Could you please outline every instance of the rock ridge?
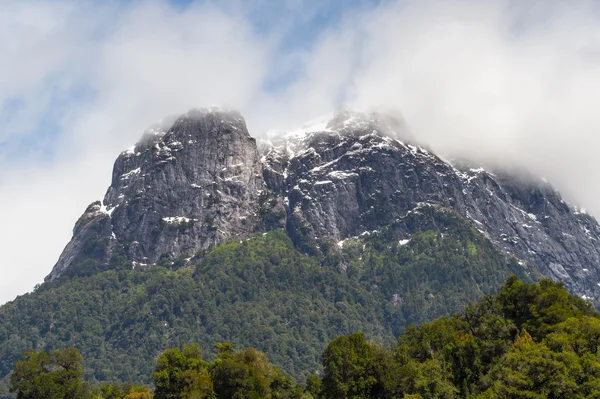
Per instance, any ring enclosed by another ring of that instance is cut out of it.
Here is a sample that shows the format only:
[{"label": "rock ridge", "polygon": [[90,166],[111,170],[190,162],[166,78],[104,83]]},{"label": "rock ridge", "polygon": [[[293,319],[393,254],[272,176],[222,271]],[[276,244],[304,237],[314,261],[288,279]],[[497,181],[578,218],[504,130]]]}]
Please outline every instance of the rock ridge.
[{"label": "rock ridge", "polygon": [[138,265],[155,263],[166,254],[169,258],[189,257],[224,240],[276,228],[285,228],[296,243],[317,251],[328,242],[342,243],[346,239],[382,228],[427,204],[448,208],[468,219],[502,251],[517,258],[520,265],[531,275],[538,273],[564,283],[573,292],[594,301],[600,300],[600,227],[593,217],[565,202],[554,188],[541,179],[525,179],[500,171],[491,171],[448,162],[414,140],[401,118],[388,114],[367,114],[345,111],[314,121],[302,128],[256,142],[249,134],[243,117],[237,112],[211,108],[192,110],[178,118],[170,127],[149,129],[135,146],[120,154],[115,163],[111,184],[103,201],[93,203],[76,224],[73,236],[47,280],[57,278],[72,265],[90,257],[105,265],[116,252]]}]

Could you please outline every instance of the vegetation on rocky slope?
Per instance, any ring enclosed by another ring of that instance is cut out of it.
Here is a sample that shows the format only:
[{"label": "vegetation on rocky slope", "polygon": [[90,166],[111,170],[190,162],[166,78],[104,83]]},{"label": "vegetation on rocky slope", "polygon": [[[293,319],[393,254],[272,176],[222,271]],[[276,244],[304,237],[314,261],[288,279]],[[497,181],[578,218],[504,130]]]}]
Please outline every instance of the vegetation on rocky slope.
[{"label": "vegetation on rocky slope", "polygon": [[493,398],[597,398],[600,387],[600,315],[594,311],[590,303],[567,292],[560,283],[544,280],[539,283],[525,284],[512,275],[497,295],[486,296],[478,303],[468,306],[462,313],[440,318],[432,322],[409,326],[391,347],[366,338],[361,332],[340,336],[330,341],[322,354],[322,373],[309,375],[304,386],[298,385],[270,362],[264,353],[251,347],[236,351],[231,343],[218,343],[214,362],[204,360],[199,345],[185,345],[165,350],[158,358],[152,374],[154,387],[117,383],[90,384],[83,380],[84,370],[79,353],[73,348],[52,351],[52,356],[43,352],[28,351],[22,361],[18,361],[10,378],[11,390],[17,393],[19,399],[78,399],[257,398],[323,399],[464,398],[488,399]]},{"label": "vegetation on rocky slope", "polygon": [[[496,289],[514,272],[524,279],[530,279],[515,260],[505,258],[469,223],[452,212],[428,206],[406,218],[402,230],[392,225],[363,237],[321,246],[321,256],[312,256],[299,252],[284,231],[259,233],[251,238],[226,242],[190,260],[165,258],[156,265],[140,270],[122,258],[113,258],[109,271],[92,260],[74,267],[69,274],[39,287],[32,293],[22,296],[0,308],[0,376],[6,376],[17,359],[29,348],[46,351],[76,346],[86,358],[84,374],[91,382],[116,380],[149,383],[156,357],[165,349],[198,342],[207,350],[206,357],[212,360],[216,354],[212,349],[217,342],[231,342],[241,347],[254,347],[266,353],[277,366],[303,383],[309,375],[322,370],[321,355],[326,343],[337,337],[361,331],[370,339],[389,345],[411,323],[427,321],[459,311],[467,304]],[[410,237],[396,236],[407,229],[412,233]]]}]

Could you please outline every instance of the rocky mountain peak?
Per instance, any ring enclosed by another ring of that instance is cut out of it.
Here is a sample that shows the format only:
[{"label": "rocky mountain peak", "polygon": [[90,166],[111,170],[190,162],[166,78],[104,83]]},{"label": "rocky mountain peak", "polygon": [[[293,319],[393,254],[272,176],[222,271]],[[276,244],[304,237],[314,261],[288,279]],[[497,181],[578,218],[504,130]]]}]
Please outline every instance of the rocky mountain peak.
[{"label": "rocky mountain peak", "polygon": [[369,134],[392,138],[411,143],[415,142],[400,114],[396,112],[376,112],[366,113],[344,109],[308,121],[302,127],[285,131],[271,131],[266,134],[266,147],[285,145],[290,152],[294,153],[318,143],[329,137],[339,139],[357,137]]},{"label": "rocky mountain peak", "polygon": [[344,112],[326,120],[315,121],[262,148],[265,180],[269,189],[286,199],[288,206],[288,233],[315,251],[327,240],[342,243],[349,238],[357,238],[394,223],[400,225],[409,214],[425,204],[451,209],[468,219],[503,252],[515,257],[520,265],[531,275],[543,275],[565,283],[570,290],[590,299],[600,300],[600,228],[596,220],[566,203],[555,189],[540,178],[470,166],[466,163],[446,161],[412,139],[401,119]]},{"label": "rocky mountain peak", "polygon": [[71,265],[90,257],[87,249],[94,247],[92,258],[102,264],[108,264],[113,256],[118,253],[138,265],[154,263],[162,256],[172,258],[194,255],[198,250],[207,248],[225,239],[254,231],[258,224],[258,197],[263,188],[262,171],[255,140],[249,135],[243,118],[238,112],[210,108],[192,110],[181,116],[165,132],[160,125],[147,130],[136,145],[120,154],[114,165],[112,181],[103,201],[92,204],[78,223],[72,239],[47,279],[51,280],[59,276]]},{"label": "rocky mountain peak", "polygon": [[299,249],[317,255],[332,244],[342,245],[348,239],[356,239],[393,225],[399,238],[406,241],[409,230],[403,228],[410,214],[428,206],[448,209],[467,219],[499,249],[517,262],[528,273],[563,281],[572,292],[600,302],[600,227],[595,219],[565,202],[557,191],[544,181],[444,160],[412,138],[402,118],[393,113],[361,113],[345,110],[312,121],[299,129],[269,135],[258,145],[248,132],[244,119],[238,112],[210,108],[192,110],[172,121],[148,130],[134,147],[122,153],[115,162],[112,181],[103,201],[92,204],[76,224],[74,234],[48,279],[54,279],[87,259],[109,268],[116,258],[131,260],[136,267],[166,259],[188,257],[231,237],[245,237],[255,231],[284,228]]}]

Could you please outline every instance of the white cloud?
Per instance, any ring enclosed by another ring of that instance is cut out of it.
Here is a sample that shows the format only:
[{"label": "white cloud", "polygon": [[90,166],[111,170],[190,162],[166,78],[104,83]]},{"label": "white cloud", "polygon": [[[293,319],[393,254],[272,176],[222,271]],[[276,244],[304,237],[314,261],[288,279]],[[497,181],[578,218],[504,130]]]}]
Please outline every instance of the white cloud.
[{"label": "white cloud", "polygon": [[[196,106],[222,104],[241,109],[254,136],[271,127],[286,127],[330,111],[342,102],[361,108],[400,108],[415,135],[438,149],[525,167],[542,174],[587,208],[600,214],[599,169],[597,158],[600,92],[600,20],[594,2],[428,1],[391,1],[353,11],[343,10],[339,23],[325,28],[316,42],[287,49],[283,41],[295,23],[310,25],[310,18],[326,11],[325,2],[311,2],[308,13],[302,14],[295,0],[275,9],[288,15],[260,13],[270,2],[263,0],[229,2],[227,7],[209,3],[176,8],[163,1],[101,3],[65,1],[7,0],[0,7],[0,51],[5,62],[0,63],[0,145],[31,144],[50,114],[55,134],[34,152],[0,157],[0,213],[3,256],[0,303],[30,289],[46,275],[70,237],[73,224],[90,202],[102,197],[110,179],[112,163],[119,150],[136,141],[149,121]],[[273,75],[282,80],[276,88],[265,89]],[[261,14],[261,29],[257,29],[252,19]]]},{"label": "white cloud", "polygon": [[356,34],[349,30],[344,29],[337,31],[326,31],[312,48],[291,54],[284,62],[293,62],[300,71],[296,79],[276,92],[264,92],[259,95],[261,100],[251,112],[251,122],[255,122],[258,132],[273,128],[281,129],[301,125],[308,120],[337,108],[342,103],[354,73]]},{"label": "white cloud", "polygon": [[599,177],[596,148],[599,143],[598,129],[600,118],[595,106],[600,99],[600,29],[598,11],[591,2],[535,2],[517,3],[505,1],[487,2],[465,1],[434,2],[423,1],[398,3],[376,11],[364,22],[365,35],[361,56],[363,70],[353,80],[354,100],[358,107],[377,107],[393,105],[401,110],[416,135],[440,150],[498,162],[506,166],[524,166],[544,175],[570,195],[600,213],[599,191],[595,183]]},{"label": "white cloud", "polygon": [[0,303],[30,289],[48,273],[70,236],[74,223],[91,201],[102,198],[110,180],[112,163],[119,151],[137,140],[148,124],[171,113],[181,113],[194,106],[218,104],[244,109],[256,96],[268,71],[267,64],[275,39],[258,37],[248,20],[241,19],[234,9],[220,10],[209,4],[180,9],[161,2],[135,2],[128,5],[57,2],[52,5],[35,1],[16,1],[7,3],[6,11],[0,13],[0,51],[9,62],[0,63],[0,109],[18,99],[19,106],[15,112],[0,112],[0,143],[22,142],[24,147],[30,146],[45,129],[38,124],[47,118],[48,111],[57,113],[49,119],[58,126],[55,138],[48,143],[51,160],[35,160],[42,154],[6,155],[0,159],[0,215],[4,228],[0,234],[3,250],[2,278],[0,282]]}]

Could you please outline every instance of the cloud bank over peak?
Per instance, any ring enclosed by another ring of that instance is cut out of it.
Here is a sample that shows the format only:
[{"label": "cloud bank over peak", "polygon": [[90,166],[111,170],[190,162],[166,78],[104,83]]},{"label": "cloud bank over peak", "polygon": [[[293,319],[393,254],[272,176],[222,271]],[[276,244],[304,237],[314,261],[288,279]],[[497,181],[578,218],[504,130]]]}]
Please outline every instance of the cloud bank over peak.
[{"label": "cloud bank over peak", "polygon": [[441,152],[490,161],[509,167],[525,167],[545,177],[581,205],[600,215],[598,148],[600,117],[595,108],[600,101],[600,12],[595,2],[534,1],[530,2],[457,0],[441,1],[271,1],[192,2],[144,1],[122,2],[7,0],[0,5],[0,48],[4,61],[0,65],[0,214],[5,227],[0,237],[5,249],[0,303],[32,288],[49,271],[71,234],[72,224],[90,202],[101,197],[109,183],[112,164],[118,152],[136,142],[148,125],[167,115],[182,113],[193,107],[219,105],[237,109],[246,117],[251,134],[258,136],[268,129],[284,130],[302,125],[305,121],[343,106],[364,111],[398,108],[414,136]]}]

